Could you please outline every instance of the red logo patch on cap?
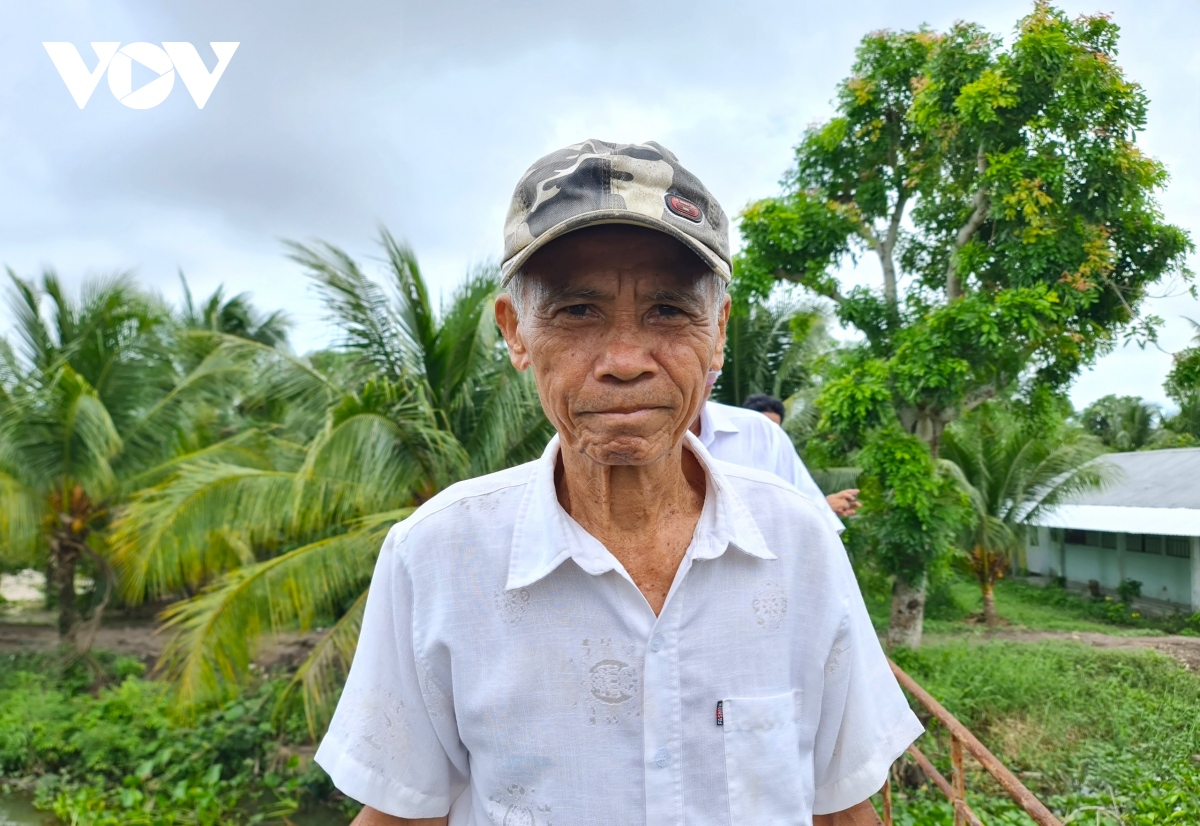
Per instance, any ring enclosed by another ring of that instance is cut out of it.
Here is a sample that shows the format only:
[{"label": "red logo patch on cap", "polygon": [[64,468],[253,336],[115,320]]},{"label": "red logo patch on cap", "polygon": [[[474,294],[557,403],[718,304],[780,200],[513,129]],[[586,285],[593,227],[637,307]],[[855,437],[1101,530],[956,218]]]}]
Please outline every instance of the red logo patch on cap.
[{"label": "red logo patch on cap", "polygon": [[676,195],[669,194],[665,196],[666,207],[673,213],[691,221],[698,223],[702,222],[702,213],[698,206],[686,199]]}]

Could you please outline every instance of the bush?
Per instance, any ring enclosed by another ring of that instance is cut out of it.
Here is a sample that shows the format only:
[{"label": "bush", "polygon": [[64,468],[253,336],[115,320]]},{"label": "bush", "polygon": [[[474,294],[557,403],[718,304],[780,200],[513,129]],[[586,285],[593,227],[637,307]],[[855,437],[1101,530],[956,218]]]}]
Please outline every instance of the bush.
[{"label": "bush", "polygon": [[1137,580],[1126,578],[1117,587],[1116,591],[1121,602],[1127,605],[1131,604],[1133,600],[1141,596],[1143,583]]},{"label": "bush", "polygon": [[115,683],[93,695],[86,690],[93,677],[79,664],[61,672],[48,657],[11,655],[0,671],[0,786],[7,780],[34,786],[38,808],[48,809],[67,822],[84,826],[193,823],[198,825],[255,823],[295,811],[303,800],[329,793],[328,778],[314,765],[303,767],[285,744],[304,740],[304,723],[298,715],[273,723],[271,713],[283,685],[281,681],[262,681],[237,700],[199,714],[194,720],[181,719],[163,686],[140,678],[144,666],[137,660],[100,655],[106,678]]}]

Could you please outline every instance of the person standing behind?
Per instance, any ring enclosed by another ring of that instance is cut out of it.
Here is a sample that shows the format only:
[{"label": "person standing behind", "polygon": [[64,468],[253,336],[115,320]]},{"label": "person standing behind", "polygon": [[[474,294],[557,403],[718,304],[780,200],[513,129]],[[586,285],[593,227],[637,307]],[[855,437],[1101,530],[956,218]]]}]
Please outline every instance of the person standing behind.
[{"label": "person standing behind", "polygon": [[[747,407],[740,408],[716,402],[708,398],[690,429],[715,458],[772,473],[788,482],[817,503],[824,501],[827,507],[823,509],[825,520],[840,533],[845,529],[841,519],[855,514],[860,504],[857,499],[858,489],[849,489],[826,496],[817,485],[803,463],[790,439],[780,426],[782,419],[782,402],[764,394],[756,394],[747,398]],[[709,394],[717,376],[714,372],[708,378]],[[755,407],[749,406],[752,399],[755,403]]]},{"label": "person standing behind", "polygon": [[762,393],[755,393],[746,397],[742,405],[743,408],[758,412],[776,424],[782,426],[783,420],[786,414],[785,406],[781,400],[773,396]]},{"label": "person standing behind", "polygon": [[[767,394],[758,393],[747,396],[743,403],[743,408],[759,412],[780,427],[786,414],[785,406],[781,400]],[[857,497],[860,489],[846,489],[829,495],[825,497],[828,503],[837,516],[844,518],[855,514],[861,505]],[[791,452],[796,453],[793,444]],[[800,462],[798,454],[795,461]]]}]

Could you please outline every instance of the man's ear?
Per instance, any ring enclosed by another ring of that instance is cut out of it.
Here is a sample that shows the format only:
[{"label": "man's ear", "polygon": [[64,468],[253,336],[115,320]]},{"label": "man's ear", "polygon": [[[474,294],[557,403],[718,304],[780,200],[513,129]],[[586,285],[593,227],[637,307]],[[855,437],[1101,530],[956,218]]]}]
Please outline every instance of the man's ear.
[{"label": "man's ear", "polygon": [[516,369],[523,371],[530,366],[530,358],[522,336],[516,311],[511,298],[507,293],[502,293],[497,298],[495,304],[495,313],[497,322],[508,347],[511,362]]},{"label": "man's ear", "polygon": [[711,370],[720,371],[723,367],[725,358],[724,353],[728,322],[731,310],[731,297],[726,295],[722,306],[719,312],[717,321],[718,325],[718,333],[715,350],[710,368]]}]

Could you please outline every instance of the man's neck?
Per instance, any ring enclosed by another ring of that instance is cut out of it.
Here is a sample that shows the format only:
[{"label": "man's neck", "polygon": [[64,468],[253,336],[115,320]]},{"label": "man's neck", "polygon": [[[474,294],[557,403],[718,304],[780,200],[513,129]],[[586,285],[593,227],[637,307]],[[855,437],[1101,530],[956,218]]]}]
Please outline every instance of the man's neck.
[{"label": "man's neck", "polygon": [[559,503],[587,532],[598,539],[622,564],[638,586],[656,614],[660,611],[679,564],[690,542],[703,507],[706,485],[704,469],[697,458],[681,444],[650,465],[630,466],[602,465],[583,455],[562,451],[555,479]]}]

